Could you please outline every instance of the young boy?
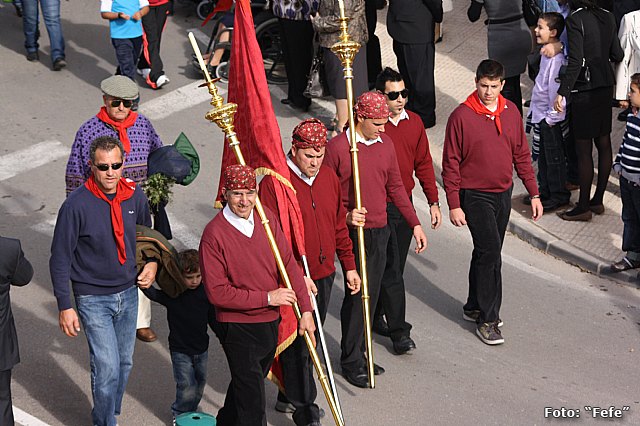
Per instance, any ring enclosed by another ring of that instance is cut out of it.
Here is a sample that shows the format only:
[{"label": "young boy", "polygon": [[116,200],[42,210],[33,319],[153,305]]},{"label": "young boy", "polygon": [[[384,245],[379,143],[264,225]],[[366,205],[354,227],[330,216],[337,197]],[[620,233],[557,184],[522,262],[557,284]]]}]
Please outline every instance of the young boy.
[{"label": "young boy", "polygon": [[640,106],[640,73],[636,73],[631,76],[629,99],[629,106],[631,110],[626,119],[626,127],[622,143],[613,164],[613,168],[620,176],[620,190],[622,202],[622,219],[624,224],[622,250],[626,252],[626,256],[621,260],[611,265],[612,272],[619,272],[640,267],[640,117],[638,113]]},{"label": "young boy", "polygon": [[167,307],[167,318],[169,326],[169,346],[173,368],[174,378],[176,382],[176,399],[171,407],[174,418],[182,413],[196,411],[202,396],[206,382],[209,338],[207,331],[207,325],[213,321],[215,317],[214,309],[208,300],[201,282],[202,276],[200,271],[198,251],[191,249],[179,253],[178,260],[187,290],[175,298],[171,298],[162,291],[153,287],[143,290],[147,297]]},{"label": "young boy", "polygon": [[[540,140],[540,153],[538,159],[538,184],[544,210],[551,211],[567,205],[571,195],[565,185],[567,174],[562,132],[560,124],[565,118],[565,112],[559,113],[553,109],[559,83],[556,79],[566,57],[561,52],[550,58],[542,55],[539,72],[536,78],[532,94],[530,111],[532,123],[539,128]],[[542,45],[558,42],[558,38],[564,28],[564,17],[555,11],[541,14],[535,29],[536,40],[537,44]]]}]

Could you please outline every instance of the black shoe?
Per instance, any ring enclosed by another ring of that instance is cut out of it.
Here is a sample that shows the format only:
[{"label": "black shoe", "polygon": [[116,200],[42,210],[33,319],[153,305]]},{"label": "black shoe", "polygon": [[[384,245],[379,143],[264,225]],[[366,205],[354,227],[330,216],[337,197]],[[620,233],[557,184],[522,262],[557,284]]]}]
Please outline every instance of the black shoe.
[{"label": "black shoe", "polygon": [[54,71],[58,71],[62,70],[62,68],[66,67],[67,64],[64,58],[57,58],[53,63],[53,69]]},{"label": "black shoe", "polygon": [[377,376],[382,374],[385,373],[386,370],[381,366],[375,363],[374,364],[374,375],[376,375]]},{"label": "black shoe", "polygon": [[39,55],[37,51],[33,52],[28,52],[26,56],[26,59],[31,62],[38,61],[39,59]]},{"label": "black shoe", "polygon": [[631,112],[631,107],[628,108],[620,112],[617,116],[617,120],[622,122],[626,122],[628,114]]},{"label": "black shoe", "polygon": [[368,388],[369,384],[367,371],[363,368],[360,368],[353,371],[342,372],[344,377],[351,385],[361,388]]},{"label": "black shoe", "polygon": [[636,269],[640,267],[640,261],[636,261],[632,260],[625,256],[624,258],[619,261],[612,264],[610,268],[612,273],[617,273],[632,269]]},{"label": "black shoe", "polygon": [[383,316],[379,316],[381,317],[374,318],[372,326],[372,331],[377,334],[382,336],[389,337],[389,329],[387,324]]},{"label": "black shoe", "polygon": [[542,203],[543,208],[545,212],[550,212],[569,205],[569,201],[568,200],[563,202],[561,201],[557,201],[550,199],[546,200],[543,200]]},{"label": "black shoe", "polygon": [[524,103],[524,107],[526,108],[530,108],[531,104],[531,100],[526,100]]},{"label": "black shoe", "polygon": [[310,105],[303,105],[305,106],[295,104],[292,100],[288,98],[283,98],[285,99],[281,99],[281,103],[289,106],[292,108],[299,110],[303,112],[308,112]]},{"label": "black shoe", "polygon": [[403,336],[398,340],[393,342],[393,348],[396,354],[401,355],[407,353],[416,349],[416,345],[414,341],[408,336]]}]

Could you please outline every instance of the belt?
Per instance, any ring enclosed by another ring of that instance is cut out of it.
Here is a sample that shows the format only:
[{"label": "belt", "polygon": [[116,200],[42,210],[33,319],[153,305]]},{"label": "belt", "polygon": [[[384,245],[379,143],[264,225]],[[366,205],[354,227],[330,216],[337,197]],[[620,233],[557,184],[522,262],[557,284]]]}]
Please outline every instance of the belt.
[{"label": "belt", "polygon": [[499,19],[488,19],[484,21],[485,25],[493,24],[494,25],[499,24],[503,24],[518,21],[523,18],[522,14],[518,15],[515,15],[510,17]]}]

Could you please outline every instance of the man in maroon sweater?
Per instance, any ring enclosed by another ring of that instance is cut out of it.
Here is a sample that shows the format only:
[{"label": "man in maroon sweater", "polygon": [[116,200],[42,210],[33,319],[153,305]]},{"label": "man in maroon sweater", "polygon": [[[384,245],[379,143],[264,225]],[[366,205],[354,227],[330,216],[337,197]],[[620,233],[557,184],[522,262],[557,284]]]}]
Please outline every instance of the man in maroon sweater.
[{"label": "man in maroon sweater", "polygon": [[[402,182],[393,142],[383,133],[389,117],[389,109],[382,94],[375,92],[366,92],[359,97],[354,108],[356,120],[355,128],[360,169],[360,185],[362,201],[362,209],[356,209],[352,176],[352,167],[348,132],[343,133],[329,141],[326,152],[325,164],[336,172],[341,185],[343,205],[348,209],[346,220],[354,247],[354,253],[357,253],[357,233],[355,227],[364,227],[368,281],[370,298],[369,303],[372,308],[376,306],[386,262],[386,251],[390,232],[387,223],[387,198],[392,201],[413,230],[413,235],[417,243],[416,254],[425,251],[427,244],[427,240]],[[348,382],[358,387],[368,387],[368,377],[364,353],[364,327],[361,296],[345,294],[341,310],[342,334],[341,348],[342,352],[341,359],[342,372]],[[384,373],[384,369],[376,365],[374,369],[376,374]]]},{"label": "man in maroon sweater", "polygon": [[[317,288],[318,313],[323,324],[325,320],[332,288],[336,271],[334,261],[336,253],[346,275],[347,287],[352,295],[360,291],[360,278],[357,272],[351,241],[345,220],[346,210],[342,204],[340,184],[334,172],[322,164],[325,155],[327,130],[323,123],[317,119],[311,118],[303,121],[294,128],[292,138],[292,147],[287,159],[291,182],[295,189],[304,223],[305,250],[310,274]],[[280,354],[286,395],[279,393],[276,410],[286,412],[294,411],[293,418],[296,425],[319,424],[319,408],[314,402],[317,394],[308,351],[302,339],[296,339],[292,345]],[[277,208],[277,198],[275,194],[272,177],[267,175],[260,184],[260,197],[264,205],[273,210]],[[297,259],[302,258],[294,246],[294,254]]]},{"label": "man in maroon sweater", "polygon": [[[385,127],[385,133],[392,139],[397,157],[400,172],[405,189],[410,199],[414,185],[414,172],[420,183],[429,203],[432,229],[437,229],[442,221],[434,170],[427,137],[422,121],[418,115],[405,109],[408,93],[402,76],[399,72],[387,67],[376,78],[376,89],[384,95],[390,111],[390,121]],[[395,205],[388,198],[387,203],[387,221],[391,232],[387,248],[387,258],[377,307],[375,311],[373,323],[374,331],[390,337],[396,354],[404,354],[417,348],[410,336],[411,324],[406,321],[406,301],[403,275],[412,235],[412,230]],[[383,315],[387,318],[386,324]]]},{"label": "man in maroon sweater", "polygon": [[450,220],[457,227],[468,225],[474,244],[469,274],[469,291],[467,301],[463,308],[463,319],[477,323],[476,334],[485,344],[494,345],[505,343],[499,328],[502,324],[499,314],[502,300],[501,251],[511,208],[512,177],[514,168],[530,194],[533,220],[537,220],[543,212],[535,176],[531,163],[529,148],[524,131],[521,117],[515,105],[500,95],[504,82],[504,68],[500,63],[492,60],[483,60],[476,70],[476,89],[450,116],[447,124],[443,153],[442,176],[450,212]]},{"label": "man in maroon sweater", "polygon": [[264,380],[271,366],[276,350],[279,318],[279,306],[292,304],[297,301],[303,314],[298,326],[300,335],[308,331],[315,344],[312,309],[305,281],[276,218],[270,210],[265,211],[294,290],[279,287],[279,272],[268,241],[266,233],[254,208],[257,196],[255,172],[249,166],[231,165],[225,169],[223,194],[227,204],[221,213],[215,216],[205,228],[200,245],[200,261],[205,289],[210,302],[216,307],[216,316],[219,326],[217,333],[226,355],[231,373],[231,379],[223,406],[218,413],[217,419],[218,425],[255,425],[266,424]]}]

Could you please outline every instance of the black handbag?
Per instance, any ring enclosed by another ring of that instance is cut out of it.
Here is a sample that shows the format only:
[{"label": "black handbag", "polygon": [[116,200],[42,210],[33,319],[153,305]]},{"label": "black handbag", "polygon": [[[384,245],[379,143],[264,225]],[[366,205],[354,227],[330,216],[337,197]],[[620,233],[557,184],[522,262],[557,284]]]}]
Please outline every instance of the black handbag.
[{"label": "black handbag", "polygon": [[323,53],[322,49],[319,45],[312,61],[312,64],[308,76],[307,85],[303,93],[304,96],[308,98],[321,98],[328,95],[328,91],[326,87],[326,79],[324,73]]},{"label": "black handbag", "polygon": [[542,11],[535,0],[522,0],[522,4],[523,16],[526,23],[528,27],[533,27],[537,26],[537,22],[539,17],[542,13]]}]

